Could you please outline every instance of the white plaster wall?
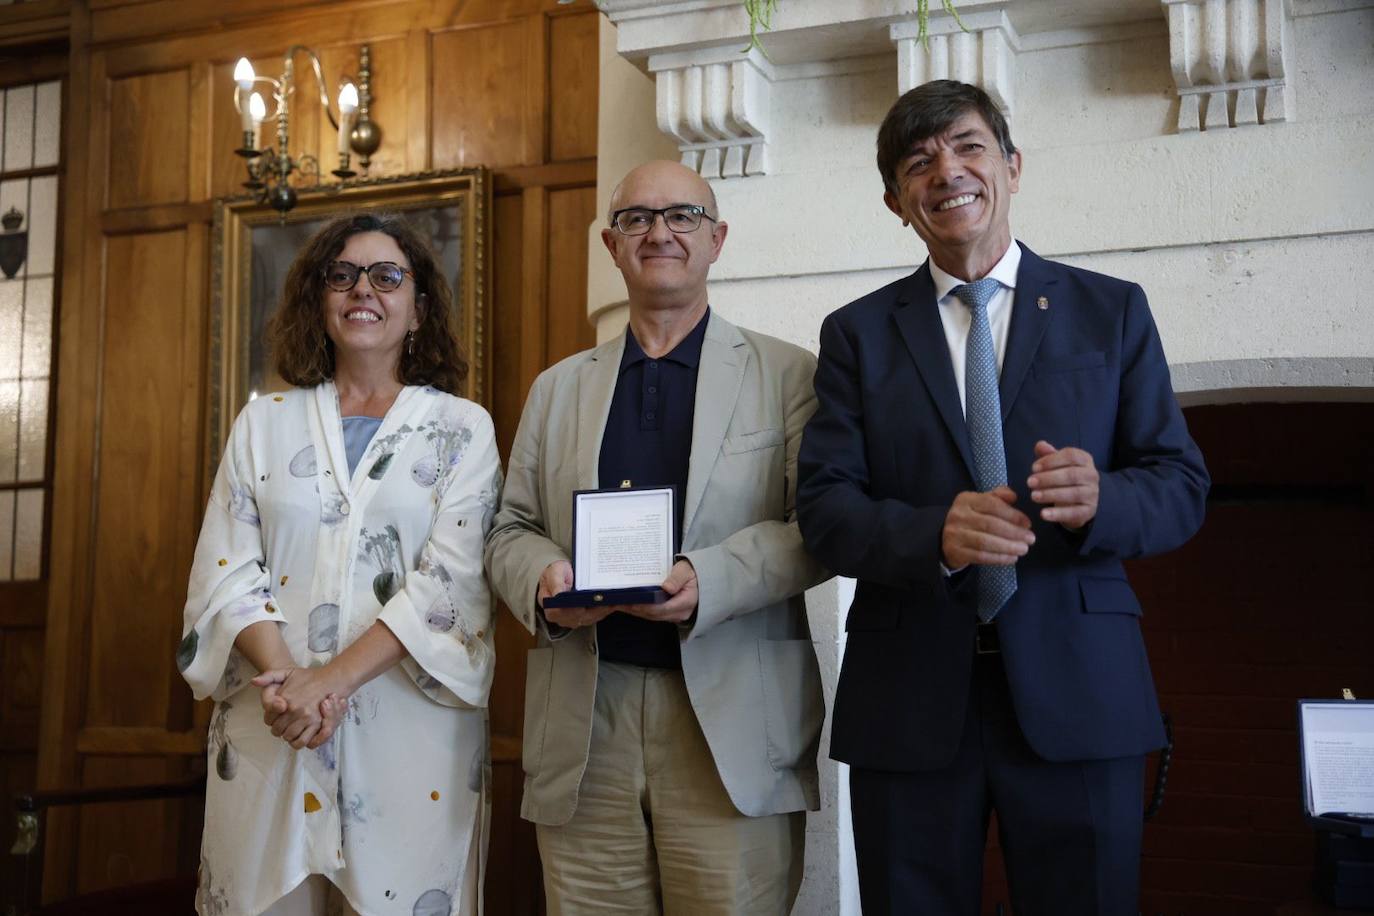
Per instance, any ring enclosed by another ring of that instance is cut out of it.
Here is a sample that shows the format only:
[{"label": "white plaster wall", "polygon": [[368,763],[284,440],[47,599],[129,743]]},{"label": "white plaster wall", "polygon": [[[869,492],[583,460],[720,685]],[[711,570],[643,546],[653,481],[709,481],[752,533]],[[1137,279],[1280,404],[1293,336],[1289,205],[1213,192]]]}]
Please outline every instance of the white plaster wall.
[{"label": "white plaster wall", "polygon": [[[1107,43],[1023,50],[1018,59],[1017,106],[1012,135],[1025,154],[1022,186],[1012,208],[1013,232],[1040,254],[1137,280],[1146,287],[1172,362],[1374,355],[1374,329],[1368,285],[1351,269],[1374,253],[1374,7],[1296,19],[1293,51],[1299,121],[1179,135],[1170,131],[1177,114],[1163,21]],[[713,274],[713,303],[729,316],[814,348],[820,318],[843,303],[915,267],[924,257],[924,246],[884,208],[872,152],[875,127],[896,94],[896,68],[879,61],[858,72],[774,83],[774,174],[714,182],[731,235]],[[634,129],[655,133],[649,99]],[[622,110],[622,124],[636,120]]]},{"label": "white plaster wall", "polygon": [[655,87],[653,79],[615,52],[615,27],[602,16],[600,26],[597,186],[597,216],[588,228],[588,287],[589,317],[597,327],[599,343],[613,336],[624,326],[626,313],[624,284],[600,238],[600,230],[605,225],[612,191],[621,178],[636,165],[654,159],[678,159],[676,145],[655,128]]},{"label": "white plaster wall", "polygon": [[[1374,1],[1295,0],[1290,62],[1297,121],[1179,135],[1165,16],[1098,29],[1024,35],[1016,63],[1013,137],[1025,155],[1021,191],[1012,204],[1012,231],[1039,254],[1140,282],[1150,298],[1182,401],[1315,397],[1374,399],[1374,298],[1368,273],[1374,257]],[[873,155],[876,127],[897,93],[896,53],[782,69],[772,88],[771,174],[713,182],[731,235],[712,275],[711,306],[728,319],[816,350],[820,321],[845,302],[912,271],[926,256],[921,242],[884,208]],[[603,26],[599,197],[603,210],[613,181],[638,160],[676,154],[657,131],[651,81],[613,53],[614,27]],[[823,807],[808,822],[807,873],[796,914],[858,914],[843,773],[825,758],[828,726],[821,759]],[[843,620],[853,583],[831,582],[807,595],[829,701],[843,650]],[[603,340],[624,327],[623,288],[594,238],[589,310]]]},{"label": "white plaster wall", "polygon": [[[857,878],[854,862],[848,802],[847,768],[824,759],[830,738],[830,722],[828,716],[821,736],[820,811],[808,813],[806,839],[806,872],[793,913],[815,916],[836,916],[859,913]],[[854,592],[854,580],[834,579],[808,591],[807,598],[809,623],[817,645],[827,711],[832,708],[844,638],[841,622],[845,617]]]}]

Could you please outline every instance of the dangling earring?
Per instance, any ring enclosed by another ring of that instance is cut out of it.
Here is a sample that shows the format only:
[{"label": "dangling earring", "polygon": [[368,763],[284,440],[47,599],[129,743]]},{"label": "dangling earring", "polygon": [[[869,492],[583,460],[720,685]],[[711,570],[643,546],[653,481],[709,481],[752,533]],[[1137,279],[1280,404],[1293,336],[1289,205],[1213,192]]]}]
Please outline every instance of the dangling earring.
[{"label": "dangling earring", "polygon": [[412,330],[407,332],[406,339],[406,350],[407,356],[413,356],[414,340],[414,331]]}]

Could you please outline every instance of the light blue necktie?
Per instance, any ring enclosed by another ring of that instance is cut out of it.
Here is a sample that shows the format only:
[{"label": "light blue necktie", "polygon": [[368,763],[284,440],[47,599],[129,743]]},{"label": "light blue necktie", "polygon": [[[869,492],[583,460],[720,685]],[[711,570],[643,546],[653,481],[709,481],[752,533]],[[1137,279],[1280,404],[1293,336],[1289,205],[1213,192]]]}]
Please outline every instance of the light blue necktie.
[{"label": "light blue necktie", "polygon": [[[1007,484],[1006,460],[1003,442],[997,361],[987,313],[987,304],[1002,286],[998,281],[990,277],[956,287],[951,292],[969,307],[972,317],[966,348],[965,384],[965,418],[973,453],[977,489],[982,493]],[[1015,566],[978,566],[977,571],[977,617],[984,623],[991,621],[1017,588]]]}]

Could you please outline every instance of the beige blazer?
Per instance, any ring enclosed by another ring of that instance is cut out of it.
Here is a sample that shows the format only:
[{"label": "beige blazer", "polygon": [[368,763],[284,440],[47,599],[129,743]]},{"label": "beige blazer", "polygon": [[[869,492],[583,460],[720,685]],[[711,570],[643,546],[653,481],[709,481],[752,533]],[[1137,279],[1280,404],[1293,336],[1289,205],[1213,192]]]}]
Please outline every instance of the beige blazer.
[{"label": "beige blazer", "polygon": [[[723,783],[736,808],[748,816],[819,808],[816,757],[824,711],[821,683],[802,593],[829,575],[804,551],[794,512],[798,452],[803,428],[814,409],[814,356],[796,346],[734,326],[712,313],[709,317],[699,365],[681,550],[697,571],[701,598],[695,622],[682,627],[681,659],[687,688]],[[494,588],[538,642],[527,659],[523,766],[526,776],[521,815],[536,823],[559,825],[572,818],[588,757],[598,661],[594,627],[559,632],[552,638],[534,603],[539,577],[549,563],[571,556],[572,491],[597,487],[599,452],[625,343],[624,335],[571,357],[540,374],[530,391],[512,448],[502,503],[486,543],[486,565]]]}]

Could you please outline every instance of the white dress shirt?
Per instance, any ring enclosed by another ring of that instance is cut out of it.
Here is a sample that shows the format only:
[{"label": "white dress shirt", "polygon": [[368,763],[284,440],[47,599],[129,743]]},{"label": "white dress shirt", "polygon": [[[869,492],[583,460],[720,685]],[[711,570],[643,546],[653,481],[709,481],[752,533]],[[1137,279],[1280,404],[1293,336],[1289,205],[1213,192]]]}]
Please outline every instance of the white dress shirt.
[{"label": "white dress shirt", "polygon": [[[935,288],[938,307],[949,350],[961,406],[966,409],[966,349],[971,320],[971,309],[953,294],[951,290],[969,281],[952,276],[943,270],[931,258],[929,265]],[[998,367],[999,377],[1004,361],[1017,275],[1022,250],[1013,238],[1006,252],[987,275],[999,281],[1001,286],[987,305],[988,318]]]},{"label": "white dress shirt", "polygon": [[[972,317],[971,309],[952,293],[953,289],[969,281],[947,274],[932,259],[928,262],[935,287],[938,308],[948,347],[962,410],[966,410],[966,348]],[[999,377],[1004,362],[1017,274],[1021,257],[1021,250],[1014,238],[1002,257],[987,275],[999,281],[1000,287],[987,305],[988,318],[997,362]],[[951,569],[941,562],[941,570],[948,576],[965,568]]]}]

